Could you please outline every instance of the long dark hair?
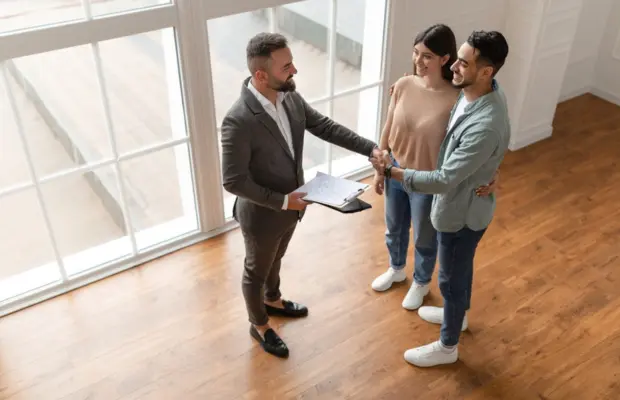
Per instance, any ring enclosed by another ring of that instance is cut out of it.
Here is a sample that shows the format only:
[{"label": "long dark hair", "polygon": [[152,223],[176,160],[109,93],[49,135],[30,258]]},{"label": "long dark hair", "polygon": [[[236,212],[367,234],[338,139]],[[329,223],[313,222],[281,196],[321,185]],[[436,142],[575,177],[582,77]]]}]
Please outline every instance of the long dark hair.
[{"label": "long dark hair", "polygon": [[[456,39],[454,33],[447,25],[441,24],[436,24],[431,26],[417,35],[414,42],[414,46],[421,42],[431,51],[435,54],[441,57],[445,56],[447,54],[450,56],[448,61],[442,66],[442,77],[446,80],[451,82],[453,77],[453,73],[450,68],[457,59]],[[413,70],[414,76],[416,73],[416,67],[414,61]]]}]

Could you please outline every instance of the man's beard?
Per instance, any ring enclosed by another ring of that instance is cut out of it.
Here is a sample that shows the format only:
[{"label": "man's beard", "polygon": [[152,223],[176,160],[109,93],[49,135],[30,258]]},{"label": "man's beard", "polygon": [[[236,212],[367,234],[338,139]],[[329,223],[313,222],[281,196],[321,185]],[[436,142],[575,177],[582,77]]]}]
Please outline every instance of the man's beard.
[{"label": "man's beard", "polygon": [[292,75],[291,77],[285,81],[274,81],[270,86],[270,88],[279,92],[292,92],[296,90],[296,84],[292,77]]},{"label": "man's beard", "polygon": [[471,80],[468,81],[463,78],[463,79],[460,83],[456,84],[454,82],[454,78],[452,83],[455,88],[459,89],[463,89],[473,84],[474,82]]}]

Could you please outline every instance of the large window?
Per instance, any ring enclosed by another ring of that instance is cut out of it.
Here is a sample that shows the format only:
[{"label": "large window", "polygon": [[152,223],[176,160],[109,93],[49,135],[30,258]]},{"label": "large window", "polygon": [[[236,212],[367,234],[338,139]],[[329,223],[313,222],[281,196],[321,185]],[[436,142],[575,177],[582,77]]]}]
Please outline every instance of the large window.
[{"label": "large window", "polygon": [[[280,7],[257,9],[260,4],[225,2],[217,0],[50,0],[45,2],[4,0],[0,24],[0,316],[206,238],[228,227],[233,197],[221,190],[219,128],[224,114],[240,94],[242,80],[248,75],[244,47],[251,36],[260,31],[279,31],[290,39],[298,70],[298,90],[320,112],[376,141],[380,113],[386,0],[310,0],[292,3],[282,0]],[[366,158],[329,145],[307,132],[303,164],[307,175],[319,170],[341,176],[351,174],[368,165]]]},{"label": "large window", "polygon": [[[216,114],[218,128],[227,111],[240,94],[242,81],[249,75],[246,63],[245,49],[248,39],[261,31],[280,32],[288,38],[298,72],[296,79],[298,92],[318,111],[370,139],[376,142],[379,119],[386,2],[381,0],[307,0],[277,7],[258,10],[212,19],[207,22]],[[320,171],[342,176],[353,173],[369,164],[366,158],[325,142],[307,132],[304,146],[303,163],[306,176],[311,177]],[[234,197],[228,193],[224,193],[226,218],[231,216]]]},{"label": "large window", "polygon": [[2,0],[2,9],[0,29],[0,33],[26,29],[57,23],[63,23],[90,19],[94,17],[127,11],[132,11],[154,5],[170,3],[170,0],[84,0]]}]

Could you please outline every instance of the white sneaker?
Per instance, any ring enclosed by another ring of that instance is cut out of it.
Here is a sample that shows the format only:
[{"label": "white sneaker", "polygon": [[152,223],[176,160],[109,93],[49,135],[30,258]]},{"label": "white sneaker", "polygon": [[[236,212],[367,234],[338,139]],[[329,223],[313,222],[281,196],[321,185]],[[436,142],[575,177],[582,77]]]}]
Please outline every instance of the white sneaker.
[{"label": "white sneaker", "polygon": [[458,348],[456,345],[453,349],[448,349],[442,345],[440,341],[436,341],[427,345],[407,350],[404,354],[405,360],[409,363],[419,367],[431,367],[439,365],[455,363],[458,359]]},{"label": "white sneaker", "polygon": [[372,282],[371,287],[376,291],[383,291],[387,290],[391,287],[394,282],[403,282],[406,278],[406,274],[404,269],[396,270],[390,267],[387,271],[378,277]]},{"label": "white sneaker", "polygon": [[[419,308],[418,311],[419,316],[424,320],[431,323],[441,325],[443,321],[444,315],[444,311],[443,307],[424,306]],[[465,331],[468,326],[467,315],[465,315],[462,326],[461,331]]]},{"label": "white sneaker", "polygon": [[420,307],[422,304],[425,296],[429,293],[430,289],[429,285],[421,285],[413,282],[402,303],[402,307],[408,310],[414,310]]}]

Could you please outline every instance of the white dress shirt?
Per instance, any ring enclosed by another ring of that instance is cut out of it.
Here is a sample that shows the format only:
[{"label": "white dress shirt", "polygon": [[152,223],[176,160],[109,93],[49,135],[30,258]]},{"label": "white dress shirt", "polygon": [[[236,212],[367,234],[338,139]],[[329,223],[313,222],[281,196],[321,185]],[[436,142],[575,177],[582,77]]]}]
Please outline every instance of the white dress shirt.
[{"label": "white dress shirt", "polygon": [[[269,114],[276,123],[278,127],[289,147],[291,155],[295,156],[293,145],[291,129],[289,120],[283,105],[284,93],[278,91],[276,103],[275,105],[258,91],[249,80],[247,85],[248,89],[252,92],[268,114]],[[288,194],[285,194],[284,200],[282,208],[285,211],[288,207]]]}]

